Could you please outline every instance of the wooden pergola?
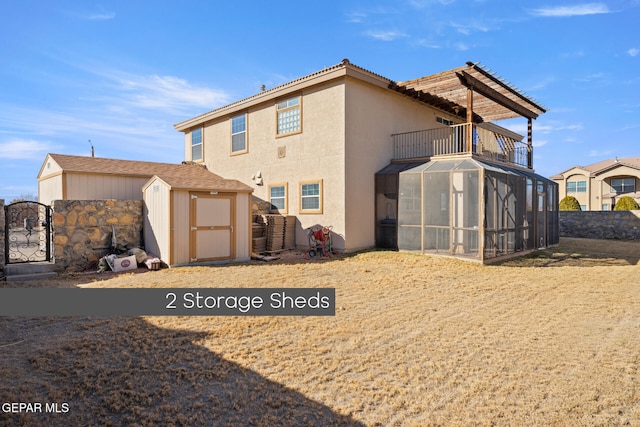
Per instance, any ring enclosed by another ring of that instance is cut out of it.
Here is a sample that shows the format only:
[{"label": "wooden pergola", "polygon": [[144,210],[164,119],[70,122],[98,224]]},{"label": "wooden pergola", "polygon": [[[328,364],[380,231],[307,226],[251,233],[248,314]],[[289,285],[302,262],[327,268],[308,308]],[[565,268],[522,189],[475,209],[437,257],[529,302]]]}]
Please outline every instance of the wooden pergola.
[{"label": "wooden pergola", "polygon": [[[528,167],[532,169],[532,120],[537,118],[539,114],[546,113],[546,109],[525,95],[518,89],[478,63],[467,62],[466,66],[404,82],[392,83],[390,88],[413,97],[464,119],[469,123],[493,122],[499,120],[521,117],[527,118],[528,122],[527,144],[528,148]],[[468,133],[468,138],[472,139],[472,134]]]}]

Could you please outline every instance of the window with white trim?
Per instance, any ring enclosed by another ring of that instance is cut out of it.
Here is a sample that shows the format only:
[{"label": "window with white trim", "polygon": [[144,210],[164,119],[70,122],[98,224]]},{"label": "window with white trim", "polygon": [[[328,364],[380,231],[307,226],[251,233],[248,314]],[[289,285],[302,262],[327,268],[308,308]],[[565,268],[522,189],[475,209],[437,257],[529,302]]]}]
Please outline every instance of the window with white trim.
[{"label": "window with white trim", "polygon": [[269,186],[269,191],[270,211],[276,213],[287,213],[288,209],[287,196],[287,184],[286,183],[282,184],[273,184]]},{"label": "window with white trim", "polygon": [[611,186],[614,192],[619,193],[624,193],[635,192],[635,178],[615,178],[611,180]]},{"label": "window with white trim", "polygon": [[295,97],[278,102],[276,106],[277,114],[277,135],[279,136],[301,132],[301,99],[300,95]]},{"label": "window with white trim", "polygon": [[586,192],[587,190],[587,185],[586,181],[578,181],[574,182],[567,182],[567,193],[577,193]]},{"label": "window with white trim", "polygon": [[196,128],[191,131],[191,161],[199,161],[203,160],[203,128]]},{"label": "window with white trim", "polygon": [[247,114],[241,114],[231,118],[231,153],[234,154],[247,153]]},{"label": "window with white trim", "polygon": [[316,181],[310,181],[300,182],[300,213],[322,213],[322,206],[323,202],[322,197],[322,180],[318,180]]}]

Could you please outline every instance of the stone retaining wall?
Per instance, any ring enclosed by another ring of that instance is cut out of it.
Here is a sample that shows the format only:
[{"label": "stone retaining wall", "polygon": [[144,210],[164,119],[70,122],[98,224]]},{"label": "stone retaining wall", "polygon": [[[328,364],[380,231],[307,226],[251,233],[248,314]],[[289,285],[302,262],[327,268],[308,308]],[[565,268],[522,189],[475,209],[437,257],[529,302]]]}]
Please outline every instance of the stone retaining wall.
[{"label": "stone retaining wall", "polygon": [[590,238],[597,239],[621,239],[625,240],[640,239],[640,211],[636,210],[632,211],[559,211],[560,237]]},{"label": "stone retaining wall", "polygon": [[111,252],[112,242],[112,225],[115,230],[117,249],[124,250],[141,246],[143,225],[142,200],[55,200],[52,205],[53,209],[53,227],[55,266],[56,271],[73,271],[94,270],[100,258]]}]

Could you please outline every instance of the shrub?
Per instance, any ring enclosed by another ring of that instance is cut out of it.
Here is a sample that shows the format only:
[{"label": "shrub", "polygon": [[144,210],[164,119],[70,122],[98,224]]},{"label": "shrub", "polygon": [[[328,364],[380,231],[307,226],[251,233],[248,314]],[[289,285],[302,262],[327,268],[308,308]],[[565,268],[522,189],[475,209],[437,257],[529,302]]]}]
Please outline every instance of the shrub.
[{"label": "shrub", "polygon": [[614,209],[615,210],[636,210],[640,209],[640,207],[638,204],[632,197],[628,196],[622,196],[616,203]]},{"label": "shrub", "polygon": [[564,211],[581,211],[581,208],[579,203],[577,199],[573,196],[566,196],[560,201],[559,206],[559,210]]}]

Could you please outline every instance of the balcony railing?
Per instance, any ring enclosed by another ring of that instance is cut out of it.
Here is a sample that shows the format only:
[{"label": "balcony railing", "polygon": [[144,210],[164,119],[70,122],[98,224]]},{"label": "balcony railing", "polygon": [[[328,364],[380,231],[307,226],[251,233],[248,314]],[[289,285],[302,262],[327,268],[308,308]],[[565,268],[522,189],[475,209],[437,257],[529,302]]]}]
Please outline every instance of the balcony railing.
[{"label": "balcony railing", "polygon": [[514,138],[474,124],[464,124],[392,135],[394,146],[394,160],[410,159],[449,155],[466,154],[472,154],[480,158],[530,168],[528,161],[530,147],[525,143]]}]

